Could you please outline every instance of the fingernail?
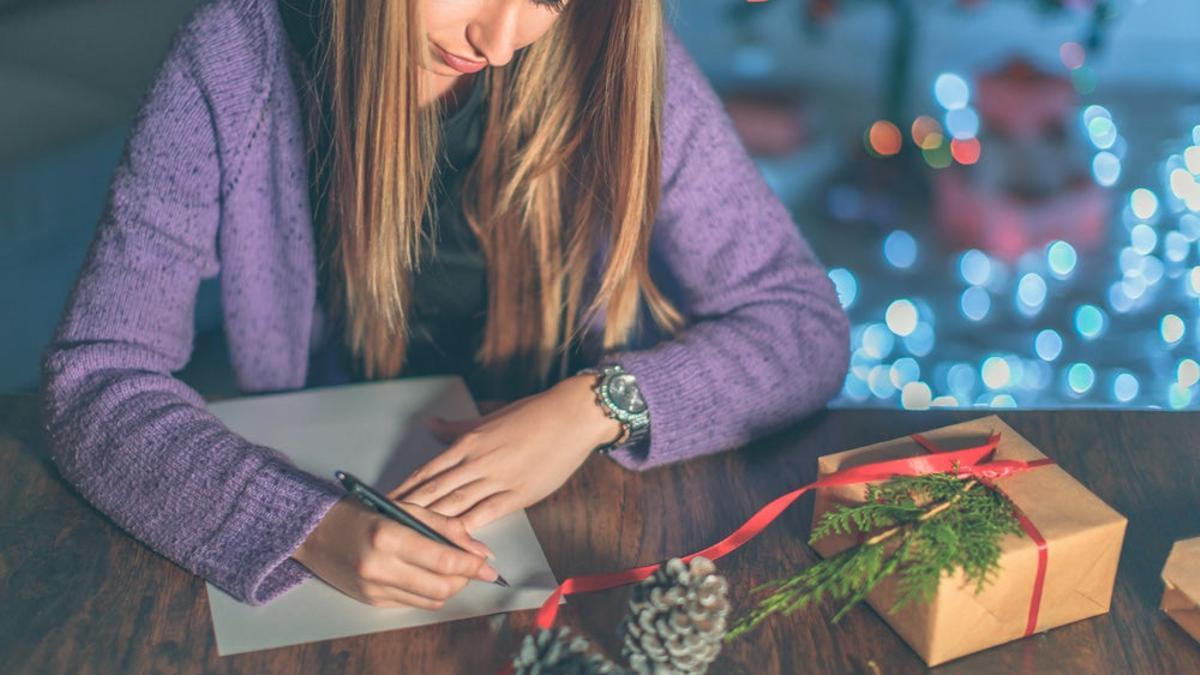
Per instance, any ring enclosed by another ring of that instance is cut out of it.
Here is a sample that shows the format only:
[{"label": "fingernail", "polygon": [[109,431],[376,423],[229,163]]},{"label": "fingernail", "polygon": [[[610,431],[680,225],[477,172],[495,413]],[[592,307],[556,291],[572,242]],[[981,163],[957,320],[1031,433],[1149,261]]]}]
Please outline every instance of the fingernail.
[{"label": "fingernail", "polygon": [[496,570],[486,563],[480,570],[483,580],[490,582],[494,581],[498,578],[499,574]]}]

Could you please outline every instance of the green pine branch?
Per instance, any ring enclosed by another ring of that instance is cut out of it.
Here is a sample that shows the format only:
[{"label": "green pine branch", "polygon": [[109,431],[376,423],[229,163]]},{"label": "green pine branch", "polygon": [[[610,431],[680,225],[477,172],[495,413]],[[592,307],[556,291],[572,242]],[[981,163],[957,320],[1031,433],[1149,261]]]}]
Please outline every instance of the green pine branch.
[{"label": "green pine branch", "polygon": [[890,611],[895,612],[912,601],[930,602],[942,575],[962,569],[967,580],[974,583],[978,594],[999,570],[1000,540],[1006,534],[1022,534],[1012,503],[996,490],[982,488],[976,479],[960,479],[955,472],[912,476],[897,476],[885,483],[868,485],[865,503],[852,506],[841,505],[824,514],[810,536],[810,544],[831,534],[870,535],[866,540],[793,575],[757,586],[751,591],[771,593],[732,627],[725,639],[731,640],[753,629],[774,613],[789,614],[826,599],[843,602],[831,621],[838,622],[854,604],[860,601],[885,578],[898,573],[896,601]]}]

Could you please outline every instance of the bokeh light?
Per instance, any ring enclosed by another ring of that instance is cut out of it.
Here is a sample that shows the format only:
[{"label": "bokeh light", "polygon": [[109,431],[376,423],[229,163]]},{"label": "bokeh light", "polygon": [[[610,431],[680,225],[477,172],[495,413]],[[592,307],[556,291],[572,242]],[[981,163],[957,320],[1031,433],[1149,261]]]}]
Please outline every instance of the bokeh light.
[{"label": "bokeh light", "polygon": [[973,321],[980,321],[984,319],[990,311],[991,305],[991,299],[989,294],[983,287],[977,286],[969,286],[962,294],[960,300],[960,307],[962,312],[965,317]]},{"label": "bokeh light", "polygon": [[1140,384],[1136,376],[1129,372],[1121,372],[1114,377],[1113,386],[1113,393],[1116,400],[1122,403],[1128,403],[1138,396]]},{"label": "bokeh light", "polygon": [[964,139],[956,139],[951,140],[951,154],[955,160],[964,165],[971,165],[977,163],[981,154],[981,145],[978,139],[974,138]]},{"label": "bokeh light", "polygon": [[934,85],[934,95],[940,105],[948,110],[955,110],[963,108],[969,103],[970,89],[965,79],[955,73],[942,73],[936,79]]},{"label": "bokeh light", "polygon": [[926,148],[921,150],[922,157],[929,167],[936,169],[942,169],[948,167],[952,162],[952,156],[950,144],[946,142],[943,138],[940,143],[935,147]]},{"label": "bokeh light", "polygon": [[983,285],[987,284],[992,274],[992,265],[990,257],[985,253],[977,249],[969,249],[959,256],[959,273],[963,280],[972,285]]},{"label": "bokeh light", "polygon": [[998,356],[991,356],[984,360],[981,366],[980,372],[983,383],[990,389],[1000,389],[1008,386],[1011,381],[1012,373],[1009,362],[1003,358]]},{"label": "bokeh light", "polygon": [[916,307],[909,299],[902,299],[891,302],[886,311],[885,320],[888,328],[897,335],[902,337],[911,334],[916,327],[918,319],[918,312]]},{"label": "bokeh light", "polygon": [[841,305],[844,308],[848,308],[853,305],[858,293],[858,284],[854,274],[844,268],[836,268],[829,270],[828,275],[833,283]]},{"label": "bokeh light", "polygon": [[1200,382],[1200,363],[1190,358],[1185,358],[1179,362],[1176,371],[1176,379],[1179,384],[1185,388],[1189,388]]},{"label": "bokeh light", "polygon": [[1063,341],[1059,333],[1052,329],[1044,329],[1038,333],[1035,339],[1035,350],[1039,358],[1047,362],[1054,361],[1061,354],[1063,347]]},{"label": "bokeh light", "polygon": [[1070,365],[1067,371],[1067,382],[1070,389],[1073,393],[1081,395],[1086,393],[1091,389],[1095,382],[1095,372],[1091,366],[1085,363],[1078,362]]},{"label": "bokeh light", "polygon": [[865,328],[862,335],[862,349],[866,355],[878,360],[885,358],[889,355],[894,347],[895,336],[887,327],[880,323],[872,323]]},{"label": "bokeh light", "polygon": [[1143,223],[1140,223],[1131,229],[1130,234],[1131,247],[1136,252],[1143,255],[1147,255],[1153,252],[1157,245],[1158,236],[1155,230],[1151,227]]},{"label": "bokeh light", "polygon": [[1047,262],[1052,274],[1061,280],[1070,276],[1074,270],[1077,262],[1077,254],[1073,246],[1061,239],[1050,244],[1047,248]]},{"label": "bokeh light", "polygon": [[1130,196],[1130,206],[1135,216],[1143,220],[1149,220],[1154,216],[1158,208],[1158,198],[1153,192],[1145,188],[1138,188],[1133,191]]},{"label": "bokeh light", "polygon": [[1161,336],[1164,342],[1170,345],[1176,344],[1183,339],[1185,332],[1185,325],[1182,319],[1178,316],[1174,314],[1168,314],[1162,317],[1160,324],[1160,330]]},{"label": "bokeh light", "polygon": [[1076,42],[1069,41],[1061,44],[1059,50],[1060,59],[1065,67],[1072,70],[1081,67],[1085,61],[1085,52],[1082,46]]},{"label": "bokeh light", "polygon": [[1082,304],[1076,310],[1074,316],[1074,325],[1079,335],[1090,340],[1099,337],[1104,331],[1106,323],[1106,316],[1103,310],[1092,304]]},{"label": "bokeh light", "polygon": [[943,141],[944,137],[941,126],[935,118],[923,114],[915,119],[911,128],[911,132],[913,140],[917,147],[924,149],[932,149],[938,147]]},{"label": "bokeh light", "polygon": [[868,131],[868,148],[883,157],[895,155],[900,151],[902,143],[902,134],[895,124],[886,120],[879,120],[872,124]]},{"label": "bokeh light", "polygon": [[1104,187],[1109,187],[1114,186],[1121,174],[1121,163],[1118,157],[1112,153],[1107,151],[1103,151],[1096,154],[1092,162],[1092,172],[1096,183]]},{"label": "bokeh light", "polygon": [[925,382],[911,382],[903,386],[901,393],[901,404],[904,409],[913,410],[924,410],[930,407],[932,399],[932,390]]},{"label": "bokeh light", "polygon": [[921,371],[920,367],[917,361],[910,357],[903,357],[898,359],[891,365],[890,376],[894,385],[898,388],[902,388],[906,385],[920,379]]},{"label": "bokeh light", "polygon": [[976,137],[979,131],[980,121],[977,113],[972,107],[965,107],[950,110],[946,113],[945,126],[950,135],[955,139],[963,140]]},{"label": "bokeh light", "polygon": [[1032,310],[1040,309],[1046,300],[1047,292],[1047,286],[1044,279],[1037,273],[1030,272],[1022,276],[1018,284],[1017,294],[1021,308]]},{"label": "bokeh light", "polygon": [[896,268],[907,269],[913,265],[917,257],[917,242],[906,230],[894,230],[885,239],[883,245],[884,255],[889,264]]}]

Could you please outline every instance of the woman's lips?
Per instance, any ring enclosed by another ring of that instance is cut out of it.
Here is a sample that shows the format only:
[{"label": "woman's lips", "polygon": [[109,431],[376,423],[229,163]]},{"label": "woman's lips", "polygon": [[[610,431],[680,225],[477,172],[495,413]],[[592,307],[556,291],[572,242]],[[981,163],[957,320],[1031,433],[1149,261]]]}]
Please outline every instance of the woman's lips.
[{"label": "woman's lips", "polygon": [[453,55],[434,43],[434,48],[446,64],[458,71],[467,74],[477,72],[487,66],[487,62],[472,61]]}]

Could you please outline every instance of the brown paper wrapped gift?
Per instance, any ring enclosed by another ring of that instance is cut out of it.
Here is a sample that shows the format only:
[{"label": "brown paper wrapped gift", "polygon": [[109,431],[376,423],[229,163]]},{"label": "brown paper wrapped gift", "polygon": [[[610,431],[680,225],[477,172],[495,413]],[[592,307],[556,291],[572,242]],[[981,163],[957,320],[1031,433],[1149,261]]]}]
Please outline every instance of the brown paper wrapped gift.
[{"label": "brown paper wrapped gift", "polygon": [[[995,485],[1017,506],[1047,542],[1047,559],[1042,597],[1037,609],[1035,633],[1108,612],[1120,552],[1127,521],[1056,464],[1043,465],[996,480]],[[867,597],[867,601],[930,666],[1026,636],[1038,563],[1038,545],[1028,536],[1007,535],[1001,542],[1000,570],[978,595],[959,570],[952,576],[944,576],[930,603],[909,602],[894,614],[889,611],[895,603],[896,576],[883,580]],[[922,437],[942,451],[980,446],[995,432],[1001,435],[993,460],[1033,461],[1047,458],[996,415],[992,415],[922,433]],[[854,466],[929,453],[910,436],[818,458],[819,477]],[[814,527],[822,515],[836,505],[863,503],[865,484],[817,489],[814,505]],[[818,553],[827,558],[859,542],[852,536],[826,536],[813,544]]]},{"label": "brown paper wrapped gift", "polygon": [[1200,537],[1175,542],[1168,556],[1162,575],[1165,587],[1160,607],[1188,633],[1195,639],[1200,641]]}]

